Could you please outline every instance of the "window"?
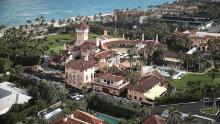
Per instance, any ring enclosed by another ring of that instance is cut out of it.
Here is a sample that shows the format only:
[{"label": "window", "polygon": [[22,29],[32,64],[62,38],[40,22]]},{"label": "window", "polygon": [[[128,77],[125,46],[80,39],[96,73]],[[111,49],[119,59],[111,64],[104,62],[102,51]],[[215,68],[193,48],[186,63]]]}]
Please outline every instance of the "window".
[{"label": "window", "polygon": [[131,98],[131,95],[129,95],[129,98]]},{"label": "window", "polygon": [[91,80],[93,80],[93,74],[91,74]]},{"label": "window", "polygon": [[135,101],[137,98],[135,95],[134,97]]},{"label": "window", "polygon": [[140,101],[142,101],[142,98],[139,98]]},{"label": "window", "polygon": [[108,79],[107,84],[110,84],[110,81]]},{"label": "window", "polygon": [[88,79],[88,75],[86,75],[86,82]]},{"label": "window", "polygon": [[113,81],[111,81],[111,84],[113,84]]},{"label": "window", "polygon": [[106,82],[106,80],[103,81]]}]

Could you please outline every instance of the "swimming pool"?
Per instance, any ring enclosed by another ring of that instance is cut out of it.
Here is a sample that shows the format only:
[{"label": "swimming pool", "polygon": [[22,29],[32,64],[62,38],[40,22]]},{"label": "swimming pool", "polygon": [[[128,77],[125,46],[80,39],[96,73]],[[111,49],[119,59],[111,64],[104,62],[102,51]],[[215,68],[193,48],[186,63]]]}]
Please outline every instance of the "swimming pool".
[{"label": "swimming pool", "polygon": [[98,118],[105,121],[109,122],[111,124],[118,124],[119,122],[119,120],[118,119],[108,115],[100,113],[95,113],[94,115]]}]

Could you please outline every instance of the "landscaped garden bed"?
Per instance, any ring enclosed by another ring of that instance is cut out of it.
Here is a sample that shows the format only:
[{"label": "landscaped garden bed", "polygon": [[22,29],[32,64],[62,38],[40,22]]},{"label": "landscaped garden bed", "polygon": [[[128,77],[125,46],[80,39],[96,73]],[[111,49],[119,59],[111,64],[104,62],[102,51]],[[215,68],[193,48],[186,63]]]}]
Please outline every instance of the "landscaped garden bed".
[{"label": "landscaped garden bed", "polygon": [[212,107],[210,108],[206,108],[200,109],[200,112],[206,114],[213,115],[217,115],[219,111],[219,109],[217,108]]}]

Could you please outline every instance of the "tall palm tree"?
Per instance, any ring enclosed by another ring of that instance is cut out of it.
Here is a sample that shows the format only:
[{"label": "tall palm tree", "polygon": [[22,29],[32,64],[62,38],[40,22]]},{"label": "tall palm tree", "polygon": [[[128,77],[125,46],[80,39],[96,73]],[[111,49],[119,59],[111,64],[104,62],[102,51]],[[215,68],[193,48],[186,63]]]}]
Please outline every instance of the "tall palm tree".
[{"label": "tall palm tree", "polygon": [[21,74],[23,72],[23,68],[22,65],[18,65],[16,66],[15,67],[15,75],[17,76],[19,80],[19,84],[20,84]]},{"label": "tall palm tree", "polygon": [[171,107],[169,110],[169,116],[166,123],[169,124],[183,124],[182,116],[180,112],[176,110],[178,109]]}]

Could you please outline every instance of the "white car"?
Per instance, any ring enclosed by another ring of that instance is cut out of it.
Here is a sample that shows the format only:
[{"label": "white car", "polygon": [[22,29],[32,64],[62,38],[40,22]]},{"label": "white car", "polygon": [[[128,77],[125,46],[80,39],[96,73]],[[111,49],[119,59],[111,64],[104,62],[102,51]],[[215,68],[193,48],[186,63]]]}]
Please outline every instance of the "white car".
[{"label": "white car", "polygon": [[70,98],[74,100],[78,100],[77,101],[83,98],[85,96],[81,95],[77,94],[79,93],[75,93],[71,95]]}]

